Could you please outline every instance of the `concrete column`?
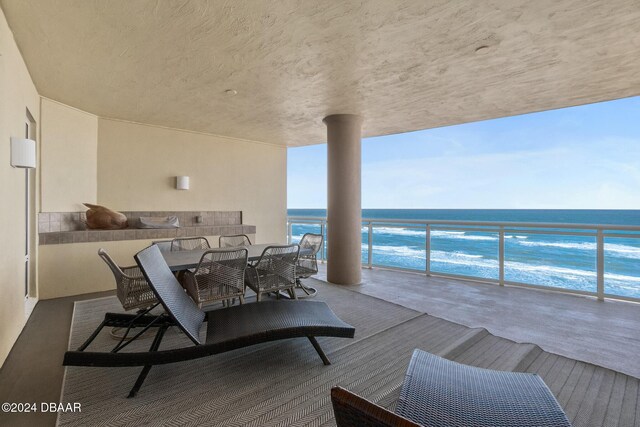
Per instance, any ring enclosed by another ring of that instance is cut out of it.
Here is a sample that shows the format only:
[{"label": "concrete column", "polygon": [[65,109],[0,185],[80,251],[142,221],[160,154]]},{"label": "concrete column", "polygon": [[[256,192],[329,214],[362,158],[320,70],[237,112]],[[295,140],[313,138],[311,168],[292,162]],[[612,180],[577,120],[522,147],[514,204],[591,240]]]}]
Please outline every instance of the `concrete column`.
[{"label": "concrete column", "polygon": [[328,208],[327,249],[328,253],[327,278],[329,282],[344,285],[357,284],[361,282],[361,131],[362,119],[359,115],[345,114],[338,114],[325,117],[323,121],[327,125],[328,159]]}]

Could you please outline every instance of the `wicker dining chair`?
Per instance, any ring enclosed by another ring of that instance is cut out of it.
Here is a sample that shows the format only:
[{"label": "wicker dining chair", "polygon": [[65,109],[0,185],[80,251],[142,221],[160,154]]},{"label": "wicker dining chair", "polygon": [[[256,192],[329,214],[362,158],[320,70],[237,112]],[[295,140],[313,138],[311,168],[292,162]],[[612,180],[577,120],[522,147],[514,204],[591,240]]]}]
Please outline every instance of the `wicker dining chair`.
[{"label": "wicker dining chair", "polygon": [[244,234],[238,234],[240,235],[235,235],[219,236],[219,248],[227,247],[231,247],[248,246],[252,244],[248,236]]},{"label": "wicker dining chair", "polygon": [[195,270],[185,272],[182,283],[187,292],[199,306],[217,301],[233,301],[238,296],[240,304],[244,304],[245,282],[245,270],[247,266],[248,249],[236,249],[234,250],[210,250],[205,252]]},{"label": "wicker dining chair", "polygon": [[139,267],[135,266],[127,267],[122,267],[118,266],[103,248],[99,248],[98,254],[108,266],[111,270],[115,278],[117,289],[117,296],[126,311],[136,309],[141,310],[145,310],[159,303],[149,286]]},{"label": "wicker dining chair", "polygon": [[247,267],[245,278],[246,283],[257,295],[257,301],[260,301],[262,294],[274,292],[279,296],[279,291],[287,291],[292,299],[297,299],[294,289],[296,282],[296,265],[299,252],[300,249],[298,245],[287,245],[283,246],[268,246],[263,252],[260,258],[256,263]]},{"label": "wicker dining chair", "polygon": [[305,233],[299,243],[301,252],[298,258],[296,269],[296,289],[302,289],[306,294],[306,296],[313,296],[318,292],[315,288],[304,285],[301,280],[308,278],[318,273],[317,255],[322,246],[323,238],[322,234]]},{"label": "wicker dining chair", "polygon": [[176,238],[171,241],[171,251],[197,250],[208,249],[211,247],[208,241],[205,237],[189,237],[187,238]]}]

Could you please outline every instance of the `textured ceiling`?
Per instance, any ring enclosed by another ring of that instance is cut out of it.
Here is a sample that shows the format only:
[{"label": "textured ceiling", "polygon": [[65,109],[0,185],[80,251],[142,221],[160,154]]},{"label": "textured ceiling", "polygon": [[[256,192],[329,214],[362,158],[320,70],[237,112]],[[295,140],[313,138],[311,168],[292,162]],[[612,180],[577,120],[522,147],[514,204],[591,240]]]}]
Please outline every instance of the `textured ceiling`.
[{"label": "textured ceiling", "polygon": [[[488,1],[466,0],[269,1],[59,0],[0,0],[2,7],[40,94],[101,116],[293,146],[325,142],[326,132],[321,118],[333,113],[355,113],[364,116],[364,136],[389,134],[619,98],[640,94],[640,4],[638,0],[531,0]],[[225,89],[236,89],[236,96],[225,95]]]}]

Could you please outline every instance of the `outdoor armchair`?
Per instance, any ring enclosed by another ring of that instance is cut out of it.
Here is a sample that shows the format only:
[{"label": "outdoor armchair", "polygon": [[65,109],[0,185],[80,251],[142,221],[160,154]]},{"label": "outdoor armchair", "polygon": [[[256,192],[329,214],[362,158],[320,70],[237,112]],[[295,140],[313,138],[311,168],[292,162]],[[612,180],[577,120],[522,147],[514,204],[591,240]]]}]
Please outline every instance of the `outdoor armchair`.
[{"label": "outdoor armchair", "polygon": [[296,267],[296,287],[303,290],[307,296],[314,296],[317,292],[316,288],[305,286],[300,279],[308,278],[318,273],[317,255],[322,246],[323,238],[322,234],[305,233],[299,243],[300,249],[300,253]]},{"label": "outdoor armchair", "polygon": [[297,299],[294,289],[296,282],[296,265],[300,248],[298,245],[286,245],[284,246],[270,246],[265,249],[257,262],[247,268],[245,276],[246,283],[257,295],[257,300],[260,301],[263,294],[273,292],[275,292],[278,296],[280,291],[287,291],[293,299]]},{"label": "outdoor armchair", "polygon": [[208,241],[205,237],[190,237],[188,238],[176,238],[171,241],[171,251],[196,250],[210,249],[210,245]]},{"label": "outdoor armchair", "polygon": [[227,247],[231,247],[248,246],[252,244],[248,236],[244,234],[238,234],[240,235],[235,235],[219,236],[219,248]]},{"label": "outdoor armchair", "polygon": [[245,284],[244,280],[248,254],[247,249],[237,249],[233,250],[209,250],[203,254],[199,263],[194,271],[185,271],[182,284],[195,302],[201,307],[205,304],[217,301],[225,301],[239,297],[240,305],[244,303]]},{"label": "outdoor armchair", "polygon": [[158,301],[152,291],[138,266],[122,267],[118,266],[103,248],[99,248],[98,254],[103,261],[108,265],[114,276],[116,283],[116,294],[124,309],[128,311],[134,309],[144,310],[156,305]]}]

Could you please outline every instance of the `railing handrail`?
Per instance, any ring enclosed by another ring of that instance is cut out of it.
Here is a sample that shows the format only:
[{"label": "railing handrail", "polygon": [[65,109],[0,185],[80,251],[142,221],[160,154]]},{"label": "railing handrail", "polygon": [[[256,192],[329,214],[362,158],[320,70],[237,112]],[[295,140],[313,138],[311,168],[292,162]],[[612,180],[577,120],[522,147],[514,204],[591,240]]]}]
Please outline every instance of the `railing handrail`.
[{"label": "railing handrail", "polygon": [[[415,228],[424,229],[426,238],[425,245],[426,267],[424,271],[427,276],[462,277],[472,280],[477,280],[495,282],[502,286],[506,284],[517,286],[530,286],[591,296],[595,295],[598,299],[611,298],[640,302],[640,298],[620,295],[612,295],[605,292],[605,264],[604,260],[605,252],[604,237],[621,238],[640,238],[640,233],[636,234],[608,233],[605,231],[617,231],[640,232],[640,226],[630,225],[604,224],[595,224],[520,222],[441,220],[420,220],[376,218],[362,218],[362,225],[368,229],[368,253],[366,266],[371,269],[374,265],[372,256],[373,248],[373,227],[382,226],[397,228]],[[505,234],[515,234],[513,233],[587,236],[596,238],[596,292],[513,282],[505,280]],[[434,272],[431,268],[431,233],[434,229],[439,230],[456,230],[468,232],[498,233],[498,252],[499,274],[497,280],[474,276],[462,276],[451,274]],[[320,225],[323,236],[328,223],[327,217],[307,216],[287,216],[288,241],[292,241],[292,227],[293,223],[300,224]],[[320,256],[324,261],[324,248]],[[413,270],[399,267],[400,270]],[[481,229],[469,227],[488,227]]]},{"label": "railing handrail", "polygon": [[[362,223],[393,224],[409,224],[432,225],[457,225],[464,226],[509,227],[519,228],[570,229],[595,230],[609,230],[640,231],[640,225],[636,226],[609,224],[593,224],[571,223],[549,223],[537,222],[485,221],[436,220],[416,220],[394,219],[362,218]],[[296,216],[288,216],[286,220],[302,221],[306,220],[311,221],[320,221],[327,222],[327,217]]]}]

